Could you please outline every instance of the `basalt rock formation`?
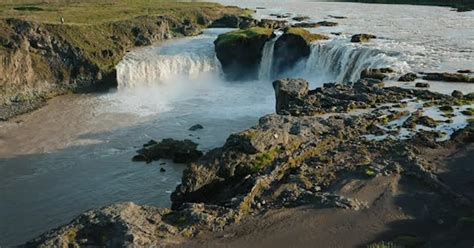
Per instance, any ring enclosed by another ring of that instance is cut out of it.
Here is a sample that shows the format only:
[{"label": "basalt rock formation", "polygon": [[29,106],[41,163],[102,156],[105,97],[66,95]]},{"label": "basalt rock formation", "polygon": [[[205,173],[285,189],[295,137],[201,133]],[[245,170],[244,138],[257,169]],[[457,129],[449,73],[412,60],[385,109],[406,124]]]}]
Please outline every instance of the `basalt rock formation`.
[{"label": "basalt rock formation", "polygon": [[288,70],[294,67],[296,63],[306,58],[310,55],[311,49],[311,43],[314,42],[329,39],[326,36],[318,34],[313,34],[306,30],[302,28],[288,28],[284,30],[284,34],[279,37],[275,44],[274,49],[274,67],[277,72],[283,72]]},{"label": "basalt rock formation", "polygon": [[232,81],[241,80],[256,79],[258,76],[258,70],[262,58],[262,54],[265,43],[274,37],[273,29],[267,28],[253,27],[255,28],[234,31],[219,35],[214,43],[217,57],[221,63],[224,72],[227,79]]}]

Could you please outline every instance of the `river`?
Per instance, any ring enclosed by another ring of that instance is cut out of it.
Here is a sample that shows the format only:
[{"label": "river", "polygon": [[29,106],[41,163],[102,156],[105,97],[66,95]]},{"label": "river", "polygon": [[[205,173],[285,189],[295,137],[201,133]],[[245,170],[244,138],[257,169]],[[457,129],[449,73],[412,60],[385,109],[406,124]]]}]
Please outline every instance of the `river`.
[{"label": "river", "polygon": [[[170,205],[169,195],[180,181],[183,166],[166,161],[149,164],[134,163],[130,160],[140,145],[151,139],[171,138],[192,140],[200,144],[199,148],[205,151],[223,144],[229,134],[245,129],[255,124],[259,117],[274,111],[274,99],[271,81],[275,76],[268,67],[271,59],[271,47],[267,47],[259,81],[249,82],[227,82],[223,79],[213,51],[213,42],[217,35],[228,30],[210,29],[198,37],[175,40],[133,51],[117,66],[119,88],[103,94],[69,95],[54,98],[44,108],[0,124],[0,247],[20,244],[50,229],[66,223],[85,210],[121,201],[129,201],[166,207]],[[273,13],[292,13],[310,16],[315,21],[329,20],[338,22],[339,26],[318,28],[311,31],[330,35],[332,40],[314,45],[310,59],[302,62],[298,69],[279,76],[296,76],[311,79],[313,88],[327,81],[355,80],[363,68],[389,66],[400,71],[454,71],[460,69],[474,69],[474,12],[458,13],[442,7],[348,3],[332,3],[308,1],[231,1],[223,0],[224,4],[255,8],[260,7],[255,17],[266,18]],[[381,38],[365,45],[351,44],[348,40],[351,34],[361,32],[374,33]],[[474,85],[460,84],[434,83],[432,89],[447,93],[457,88],[466,93],[474,91]],[[198,122],[205,127],[193,133],[187,129]],[[330,15],[347,17],[347,19],[333,19]],[[335,32],[342,32],[341,36],[331,35]],[[167,172],[160,172],[160,168],[165,168]]]}]

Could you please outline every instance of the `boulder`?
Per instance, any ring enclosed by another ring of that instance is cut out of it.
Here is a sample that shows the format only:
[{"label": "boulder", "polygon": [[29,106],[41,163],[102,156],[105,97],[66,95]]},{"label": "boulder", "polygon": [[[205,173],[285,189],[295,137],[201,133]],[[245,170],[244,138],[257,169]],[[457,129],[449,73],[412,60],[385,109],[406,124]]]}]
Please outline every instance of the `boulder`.
[{"label": "boulder", "polygon": [[325,27],[331,27],[336,26],[339,24],[335,22],[324,21],[320,21],[322,22],[302,22],[293,24],[292,27],[297,28],[316,28],[324,26]]},{"label": "boulder", "polygon": [[309,83],[305,80],[301,79],[286,79],[282,80],[278,80],[273,82],[273,86],[275,91],[276,99],[276,113],[281,115],[288,114],[287,108],[293,103],[301,102],[304,97],[308,94],[308,87]]},{"label": "boulder", "polygon": [[422,88],[428,88],[431,86],[427,83],[419,82],[415,84],[415,87]]},{"label": "boulder", "polygon": [[416,80],[417,79],[417,75],[414,73],[407,73],[400,77],[398,81],[403,82],[411,82]]},{"label": "boulder", "polygon": [[274,38],[273,29],[256,27],[250,29],[234,31],[219,35],[214,44],[217,57],[221,63],[224,72],[227,79],[231,81],[244,80],[252,80],[257,79],[259,66],[261,61],[263,49],[266,42]]},{"label": "boulder", "polygon": [[292,20],[300,22],[303,21],[308,20],[311,18],[308,16],[295,16],[297,17],[293,17]]},{"label": "boulder", "polygon": [[196,131],[201,129],[205,129],[204,128],[201,124],[195,124],[197,125],[193,125],[193,126],[189,128],[189,131]]},{"label": "boulder", "polygon": [[266,19],[262,19],[257,25],[260,27],[264,28],[277,29],[282,29],[288,26],[288,22],[284,20],[278,20]]},{"label": "boulder", "polygon": [[292,68],[302,59],[306,58],[310,55],[311,49],[311,43],[316,41],[329,39],[328,37],[323,35],[317,34],[313,34],[306,30],[301,28],[287,28],[282,36],[279,37],[275,44],[274,51],[274,63],[273,67],[277,73],[283,72]]},{"label": "boulder", "polygon": [[197,161],[198,159],[202,157],[203,153],[197,149],[198,144],[195,143],[190,140],[179,141],[171,139],[165,139],[158,143],[154,144],[147,143],[147,146],[142,149],[137,151],[138,155],[133,157],[133,161],[139,162],[143,161],[148,163],[154,160],[165,159],[172,159],[176,163],[189,163]]},{"label": "boulder", "polygon": [[468,74],[472,73],[472,71],[467,69],[463,70],[458,70],[457,73],[463,73]]},{"label": "boulder", "polygon": [[423,73],[423,80],[436,81],[455,82],[459,82],[474,83],[474,77],[469,77],[469,76],[462,73]]},{"label": "boulder", "polygon": [[394,70],[390,68],[379,68],[377,69],[366,69],[361,72],[361,79],[370,78],[374,79],[383,80],[388,77],[388,74],[393,73],[394,73]]},{"label": "boulder", "polygon": [[458,90],[454,90],[451,95],[452,97],[457,98],[463,98],[463,96],[464,96],[462,92]]},{"label": "boulder", "polygon": [[368,42],[372,39],[376,39],[377,37],[375,35],[367,34],[356,34],[351,37],[351,42],[355,43],[359,43]]}]

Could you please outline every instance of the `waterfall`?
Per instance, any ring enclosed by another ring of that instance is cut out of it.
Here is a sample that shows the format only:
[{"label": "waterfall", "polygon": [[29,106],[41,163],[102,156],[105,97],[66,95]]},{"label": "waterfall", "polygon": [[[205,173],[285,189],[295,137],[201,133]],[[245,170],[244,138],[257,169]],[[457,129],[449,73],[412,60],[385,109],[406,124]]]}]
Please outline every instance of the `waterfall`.
[{"label": "waterfall", "polygon": [[322,76],[326,78],[330,78],[336,82],[342,83],[347,82],[353,82],[359,79],[361,71],[367,68],[375,68],[390,67],[397,70],[401,73],[406,70],[407,64],[401,61],[395,54],[391,54],[382,50],[357,44],[353,44],[343,40],[336,39],[328,42],[322,42],[313,44],[311,48],[311,53],[308,59],[304,62],[302,75],[313,77],[318,76]]},{"label": "waterfall", "polygon": [[174,80],[179,79],[191,80],[206,75],[218,75],[220,71],[220,64],[213,54],[183,53],[174,55],[156,55],[141,56],[132,54],[124,59],[117,67],[118,89],[131,88],[139,86],[151,86],[161,84],[173,83]]},{"label": "waterfall", "polygon": [[275,43],[278,38],[278,37],[275,38],[265,43],[262,55],[261,63],[260,65],[258,77],[259,80],[271,80],[273,77],[273,65],[274,49]]}]

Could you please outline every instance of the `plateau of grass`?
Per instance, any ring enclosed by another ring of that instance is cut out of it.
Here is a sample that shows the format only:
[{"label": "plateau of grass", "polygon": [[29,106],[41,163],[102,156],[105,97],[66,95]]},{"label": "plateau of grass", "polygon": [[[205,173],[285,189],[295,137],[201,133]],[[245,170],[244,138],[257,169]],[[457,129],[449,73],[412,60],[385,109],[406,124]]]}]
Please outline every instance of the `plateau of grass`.
[{"label": "plateau of grass", "polygon": [[13,18],[52,24],[61,23],[61,17],[64,18],[66,24],[95,24],[107,22],[112,22],[146,15],[149,16],[155,16],[162,15],[171,16],[179,20],[189,18],[193,18],[197,12],[205,12],[209,14],[232,10],[239,11],[237,7],[222,9],[221,5],[215,3],[195,2],[186,2],[170,0],[103,0],[99,1],[93,0],[31,0],[27,1],[17,0],[0,1],[0,18]]}]

